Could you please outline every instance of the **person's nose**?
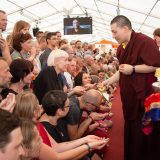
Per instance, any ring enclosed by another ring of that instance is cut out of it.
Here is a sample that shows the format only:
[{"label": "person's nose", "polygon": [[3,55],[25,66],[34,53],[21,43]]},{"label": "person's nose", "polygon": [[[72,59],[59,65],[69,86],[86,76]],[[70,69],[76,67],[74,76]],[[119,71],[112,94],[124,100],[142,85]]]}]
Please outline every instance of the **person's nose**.
[{"label": "person's nose", "polygon": [[13,77],[11,73],[9,71],[9,78],[11,79]]},{"label": "person's nose", "polygon": [[114,40],[116,36],[113,32],[112,34],[112,38],[114,38]]}]

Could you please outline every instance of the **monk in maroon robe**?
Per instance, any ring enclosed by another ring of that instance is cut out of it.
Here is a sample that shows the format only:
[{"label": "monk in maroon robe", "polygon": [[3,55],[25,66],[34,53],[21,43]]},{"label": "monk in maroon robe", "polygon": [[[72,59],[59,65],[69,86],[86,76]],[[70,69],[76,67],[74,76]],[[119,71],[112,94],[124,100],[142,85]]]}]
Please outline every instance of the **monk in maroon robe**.
[{"label": "monk in maroon robe", "polygon": [[124,160],[146,160],[157,159],[160,155],[158,154],[160,151],[160,124],[159,126],[159,130],[157,133],[157,124],[155,131],[152,135],[148,136],[144,135],[141,130],[141,122],[144,112],[144,102],[145,98],[153,92],[151,84],[155,81],[154,74],[156,67],[160,67],[160,53],[156,44],[151,38],[141,33],[137,33],[132,30],[132,26],[130,21],[126,16],[119,15],[114,18],[111,22],[111,29],[113,37],[117,40],[120,45],[117,50],[117,55],[120,64],[119,69],[112,77],[104,82],[104,84],[109,85],[115,82],[119,81],[120,87],[121,98],[123,107],[123,112],[125,121],[124,132]]}]

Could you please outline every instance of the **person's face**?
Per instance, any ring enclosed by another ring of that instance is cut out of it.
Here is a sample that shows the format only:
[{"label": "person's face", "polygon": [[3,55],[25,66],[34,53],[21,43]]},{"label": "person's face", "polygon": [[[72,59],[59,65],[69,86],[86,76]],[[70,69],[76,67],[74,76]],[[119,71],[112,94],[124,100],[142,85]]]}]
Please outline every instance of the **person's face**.
[{"label": "person's face", "polygon": [[92,102],[85,102],[86,104],[85,109],[91,112],[91,111],[95,111],[97,108],[98,110],[102,102],[102,98],[103,99],[101,95],[100,94],[97,98],[97,102],[96,103]]},{"label": "person's face", "polygon": [[60,41],[61,41],[61,36],[62,38],[61,33],[58,32],[56,35],[57,40]]},{"label": "person's face", "polygon": [[0,29],[2,29],[2,31],[5,31],[7,26],[7,15],[3,13],[0,12]]},{"label": "person's face", "polygon": [[67,52],[69,55],[69,59],[72,59],[75,54],[75,53],[72,47],[70,47]]},{"label": "person's face", "polygon": [[47,47],[47,43],[46,40],[44,40],[39,43],[41,51],[42,51]]},{"label": "person's face", "polygon": [[20,33],[27,34],[25,33],[29,33],[30,26],[28,26],[24,27],[24,28],[20,30]]},{"label": "person's face", "polygon": [[69,63],[68,61],[68,57],[60,57],[62,58],[57,58],[57,60],[55,64],[57,68],[60,72],[66,72],[67,71],[67,67]]},{"label": "person's face", "polygon": [[32,47],[32,39],[28,39],[28,40],[22,43],[21,44],[22,50],[24,50],[26,52],[30,52]]},{"label": "person's face", "polygon": [[94,64],[94,58],[92,57],[88,57],[87,61],[86,59],[86,63],[89,67],[90,66]]},{"label": "person's face", "polygon": [[82,47],[82,43],[81,42],[77,42],[76,44],[76,48],[80,49]]},{"label": "person's face", "polygon": [[120,44],[127,41],[127,39],[126,36],[127,38],[128,28],[126,26],[122,27],[118,27],[116,23],[113,23],[111,26],[112,37]]},{"label": "person's face", "polygon": [[88,50],[88,44],[85,44],[83,48],[85,52],[86,51]]},{"label": "person's face", "polygon": [[154,39],[158,47],[160,47],[160,37],[155,35],[154,34]]},{"label": "person's face", "polygon": [[75,41],[74,40],[70,42],[70,45],[73,47],[71,48],[75,48]]},{"label": "person's face", "polygon": [[101,80],[104,80],[105,72],[100,72],[98,75]]},{"label": "person's face", "polygon": [[10,81],[12,77],[11,73],[10,72],[9,66],[8,66],[7,62],[6,62],[2,60],[0,60],[0,87],[2,87],[3,88],[8,86],[8,84]]},{"label": "person's face", "polygon": [[59,114],[61,117],[64,117],[68,114],[70,106],[69,105],[69,100],[68,97],[65,103],[63,111],[61,108]]},{"label": "person's face", "polygon": [[84,73],[82,77],[82,82],[83,86],[88,85],[86,84],[91,84],[91,78],[89,74],[85,73]]},{"label": "person's face", "polygon": [[24,84],[31,84],[32,81],[34,76],[33,72],[30,72],[29,74],[25,76],[23,80]]},{"label": "person's face", "polygon": [[39,41],[42,36],[43,38],[44,34],[45,33],[39,33],[36,38],[37,38],[37,41]]},{"label": "person's face", "polygon": [[73,76],[75,74],[76,70],[76,62],[77,61],[74,60],[70,61],[70,62],[68,66],[68,72]]},{"label": "person's face", "polygon": [[55,47],[56,46],[58,46],[58,41],[56,35],[54,36],[52,36],[49,41],[49,44]]},{"label": "person's face", "polygon": [[79,28],[79,24],[78,20],[73,20],[73,28]]},{"label": "person's face", "polygon": [[22,136],[21,129],[19,128],[17,128],[11,132],[10,135],[10,142],[5,146],[3,150],[0,150],[0,159],[3,160],[20,160],[20,157],[24,155],[25,153],[24,154],[24,149],[22,147],[22,142],[23,138]]}]

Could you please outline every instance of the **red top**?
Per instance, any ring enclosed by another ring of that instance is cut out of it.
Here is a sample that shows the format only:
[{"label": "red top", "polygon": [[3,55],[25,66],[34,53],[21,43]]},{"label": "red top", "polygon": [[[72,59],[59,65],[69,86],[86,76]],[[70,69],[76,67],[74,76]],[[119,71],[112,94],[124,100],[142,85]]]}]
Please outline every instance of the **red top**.
[{"label": "red top", "polygon": [[51,143],[48,136],[46,131],[43,126],[39,121],[37,124],[37,125],[39,133],[43,141],[43,143],[44,143],[49,146],[51,147]]}]

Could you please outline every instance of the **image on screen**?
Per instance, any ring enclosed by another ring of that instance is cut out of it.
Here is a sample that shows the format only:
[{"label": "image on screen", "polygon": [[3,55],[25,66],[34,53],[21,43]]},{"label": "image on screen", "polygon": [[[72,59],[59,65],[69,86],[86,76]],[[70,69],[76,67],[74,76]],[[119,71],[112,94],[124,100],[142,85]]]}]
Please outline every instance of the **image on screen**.
[{"label": "image on screen", "polygon": [[82,17],[80,18],[64,18],[64,35],[68,35],[83,34],[92,34],[92,17]]}]

